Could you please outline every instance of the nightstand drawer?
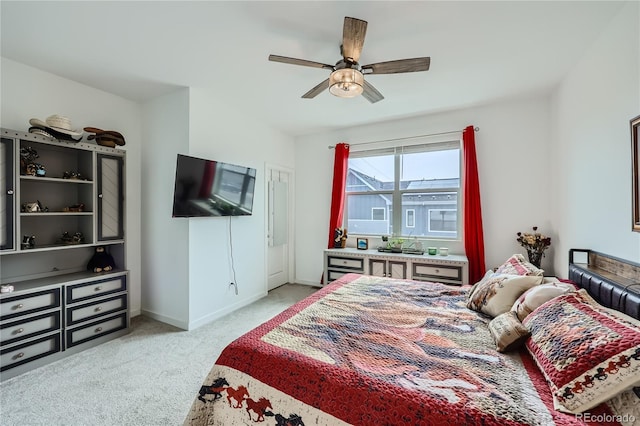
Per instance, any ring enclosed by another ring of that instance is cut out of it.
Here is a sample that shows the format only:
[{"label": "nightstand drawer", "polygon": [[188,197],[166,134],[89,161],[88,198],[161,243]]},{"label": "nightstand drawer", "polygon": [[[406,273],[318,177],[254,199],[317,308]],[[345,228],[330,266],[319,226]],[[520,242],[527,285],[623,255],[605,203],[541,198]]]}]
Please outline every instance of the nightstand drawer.
[{"label": "nightstand drawer", "polygon": [[462,266],[446,265],[448,266],[413,263],[413,279],[427,279],[436,281],[440,279],[451,281],[455,281],[462,282]]},{"label": "nightstand drawer", "polygon": [[100,301],[71,308],[67,308],[67,326],[76,324],[89,319],[95,318],[127,308],[127,294],[122,295],[102,300]]},{"label": "nightstand drawer", "polygon": [[42,338],[28,343],[5,349],[0,352],[0,371],[3,371],[60,351],[60,332],[54,335]]},{"label": "nightstand drawer", "polygon": [[349,269],[350,270],[364,272],[364,259],[356,258],[349,258],[337,257],[329,256],[328,259],[328,267],[331,268]]},{"label": "nightstand drawer", "polygon": [[126,290],[126,283],[125,276],[120,276],[114,278],[73,285],[67,287],[66,299],[66,303],[72,303],[97,297]]},{"label": "nightstand drawer", "polygon": [[36,292],[17,296],[7,297],[0,300],[0,319],[4,320],[26,314],[40,311],[60,306],[60,288],[54,288],[54,289]]},{"label": "nightstand drawer", "polygon": [[67,339],[66,344],[67,349],[71,347],[125,328],[127,327],[127,313],[123,313],[116,316],[91,323],[71,330],[67,330],[66,335]]},{"label": "nightstand drawer", "polygon": [[9,344],[31,337],[41,334],[60,329],[60,310],[46,314],[40,315],[26,319],[22,319],[0,326],[0,340],[3,345]]}]

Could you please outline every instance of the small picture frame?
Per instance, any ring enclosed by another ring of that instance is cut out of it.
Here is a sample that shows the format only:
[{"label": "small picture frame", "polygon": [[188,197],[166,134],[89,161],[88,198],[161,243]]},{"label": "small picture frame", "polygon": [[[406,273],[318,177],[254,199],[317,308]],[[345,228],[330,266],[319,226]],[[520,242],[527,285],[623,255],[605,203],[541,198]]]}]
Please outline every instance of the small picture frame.
[{"label": "small picture frame", "polygon": [[366,238],[357,238],[357,249],[360,250],[367,250],[368,248],[368,239]]}]

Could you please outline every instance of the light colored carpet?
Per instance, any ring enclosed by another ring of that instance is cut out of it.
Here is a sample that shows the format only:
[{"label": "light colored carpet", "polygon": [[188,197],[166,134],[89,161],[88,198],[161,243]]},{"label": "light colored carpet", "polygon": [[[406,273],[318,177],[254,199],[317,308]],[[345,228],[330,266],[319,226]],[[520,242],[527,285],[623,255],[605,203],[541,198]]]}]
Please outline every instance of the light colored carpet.
[{"label": "light colored carpet", "polygon": [[213,322],[191,331],[184,331],[139,315],[131,320],[132,330],[130,334],[3,382],[0,386],[0,424],[5,425],[126,426],[149,425],[181,425],[208,372],[224,347],[236,338],[271,318],[299,300],[315,292],[317,288],[301,285],[287,284],[270,292],[268,296]]}]

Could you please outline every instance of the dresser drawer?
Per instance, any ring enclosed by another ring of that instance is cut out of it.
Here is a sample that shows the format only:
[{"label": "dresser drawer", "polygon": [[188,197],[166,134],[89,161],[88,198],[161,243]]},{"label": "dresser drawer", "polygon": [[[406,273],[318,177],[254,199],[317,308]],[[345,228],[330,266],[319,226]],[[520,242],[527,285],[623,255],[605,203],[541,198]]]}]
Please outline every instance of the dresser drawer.
[{"label": "dresser drawer", "polygon": [[347,274],[349,272],[340,271],[328,270],[328,273],[327,282],[331,282],[336,280]]},{"label": "dresser drawer", "polygon": [[352,258],[340,257],[328,256],[328,268],[335,268],[346,269],[350,270],[354,272],[364,272],[364,258]]},{"label": "dresser drawer", "polygon": [[114,278],[67,286],[66,299],[66,303],[70,304],[76,302],[110,294],[127,290],[126,289],[126,276],[120,276]]},{"label": "dresser drawer", "polygon": [[79,327],[71,330],[66,330],[66,346],[69,348],[116,331],[127,328],[127,313],[123,313],[113,317],[99,320]]},{"label": "dresser drawer", "polygon": [[60,288],[56,288],[48,290],[35,292],[24,295],[13,296],[0,299],[0,319],[4,320],[17,317],[21,315],[37,312],[57,307],[60,307]]},{"label": "dresser drawer", "polygon": [[60,310],[46,314],[40,315],[26,319],[20,319],[0,326],[0,341],[2,345],[10,344],[18,341],[24,339],[60,329],[60,323],[61,315]]},{"label": "dresser drawer", "polygon": [[23,344],[8,348],[0,351],[0,371],[4,371],[9,369],[46,356],[52,354],[59,352],[61,347],[60,343],[60,332],[56,334]]},{"label": "dresser drawer", "polygon": [[429,280],[436,281],[441,280],[462,282],[462,278],[463,266],[447,265],[427,264],[413,263],[413,279],[418,280]]},{"label": "dresser drawer", "polygon": [[105,299],[91,303],[69,308],[66,309],[66,324],[67,326],[76,324],[85,320],[92,319],[118,311],[123,310],[127,308],[127,294],[123,294],[118,296]]}]

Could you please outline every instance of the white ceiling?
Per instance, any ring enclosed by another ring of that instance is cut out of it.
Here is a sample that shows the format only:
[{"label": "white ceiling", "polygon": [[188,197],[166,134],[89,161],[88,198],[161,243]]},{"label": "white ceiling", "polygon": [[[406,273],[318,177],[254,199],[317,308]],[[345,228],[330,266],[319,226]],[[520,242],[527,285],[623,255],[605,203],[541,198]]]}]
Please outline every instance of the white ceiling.
[{"label": "white ceiling", "polygon": [[[245,111],[250,119],[257,119],[294,136],[410,116],[438,112],[551,90],[589,47],[625,2],[597,1],[500,1],[496,2],[424,1],[258,2],[184,1],[40,2],[1,0],[1,56],[140,102],[182,87],[212,88],[222,102]],[[432,68],[427,72],[366,77],[386,98],[372,105],[363,98],[340,99],[325,92],[310,100],[299,97],[328,76],[329,71],[267,61],[269,53],[332,64],[338,61],[344,16],[349,16],[369,21],[361,60],[362,64],[430,55]]]}]

